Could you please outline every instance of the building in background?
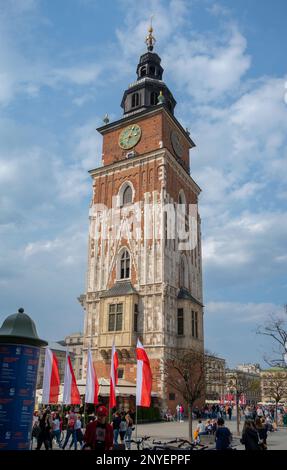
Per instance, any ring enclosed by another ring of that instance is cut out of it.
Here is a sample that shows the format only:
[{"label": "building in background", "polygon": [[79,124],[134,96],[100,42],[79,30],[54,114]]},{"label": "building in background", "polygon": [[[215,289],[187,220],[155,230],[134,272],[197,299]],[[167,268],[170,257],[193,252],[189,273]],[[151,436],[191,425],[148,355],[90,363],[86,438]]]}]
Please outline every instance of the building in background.
[{"label": "building in background", "polygon": [[261,378],[261,382],[262,402],[268,403],[273,402],[273,403],[277,402],[286,403],[287,401],[287,368],[274,367],[264,370],[262,370],[260,374]]},{"label": "building in background", "polygon": [[236,367],[236,369],[247,373],[251,373],[260,374],[261,369],[259,364],[256,364],[249,363],[245,364],[238,364]]},{"label": "building in background", "polygon": [[64,338],[66,339],[62,342],[67,348],[69,353],[72,354],[72,359],[73,367],[76,379],[80,379],[82,378],[83,370],[83,333],[79,332],[68,335]]},{"label": "building in background", "polygon": [[206,378],[205,376],[206,384],[206,401],[219,401],[223,400],[225,395],[226,379],[226,363],[225,359],[209,354],[205,354],[205,362]]},{"label": "building in background", "polygon": [[228,401],[232,401],[236,402],[236,395],[241,404],[255,404],[261,401],[261,392],[260,373],[256,372],[247,372],[236,369],[226,369],[226,392],[225,399]]},{"label": "building in background", "polygon": [[[61,384],[64,380],[64,376],[66,357],[66,347],[61,344],[58,342],[49,342],[48,347],[53,351],[51,352],[55,353],[58,360],[59,373],[61,382]],[[45,361],[45,357],[46,347],[45,348],[41,348],[40,353],[38,372],[37,379],[37,389],[42,388],[43,384],[43,378]],[[71,358],[73,362],[73,354]]]},{"label": "building in background", "polygon": [[[169,400],[169,393],[161,363],[167,359],[169,353],[195,349],[203,353],[204,348],[201,236],[200,219],[197,206],[200,189],[191,176],[189,150],[195,146],[188,130],[183,127],[173,114],[177,102],[162,78],[163,70],[160,57],[153,51],[154,40],[151,27],[147,39],[147,50],[141,56],[136,70],[137,78],[124,92],[122,100],[123,116],[115,122],[109,122],[107,115],[98,131],[103,136],[102,157],[102,167],[91,170],[93,193],[90,210],[90,223],[88,255],[88,267],[86,291],[79,299],[85,311],[84,334],[84,372],[86,368],[88,347],[92,352],[99,376],[109,378],[111,350],[114,340],[118,353],[121,378],[134,383],[136,379],[136,366],[135,349],[137,338],[141,339],[149,356],[153,375],[153,390],[160,399],[163,407],[175,407],[177,403]],[[181,209],[179,221],[183,229],[181,233],[172,233],[175,226],[174,209],[180,205]],[[182,234],[192,228],[193,240]],[[110,211],[103,214],[103,206]]]}]

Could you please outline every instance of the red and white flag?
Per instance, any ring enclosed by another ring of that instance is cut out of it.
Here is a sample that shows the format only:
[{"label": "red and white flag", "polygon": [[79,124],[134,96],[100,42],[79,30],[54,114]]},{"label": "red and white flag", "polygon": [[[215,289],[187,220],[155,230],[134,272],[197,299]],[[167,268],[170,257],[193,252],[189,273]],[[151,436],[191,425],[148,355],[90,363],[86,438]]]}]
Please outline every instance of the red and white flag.
[{"label": "red and white flag", "polygon": [[63,400],[63,404],[70,405],[82,404],[81,403],[80,394],[77,385],[74,373],[72,366],[71,359],[69,354],[68,353],[66,359],[65,372],[64,381]]},{"label": "red and white flag", "polygon": [[45,353],[45,359],[44,370],[43,381],[42,404],[54,404],[58,403],[60,382],[59,372],[58,365],[58,361],[56,356],[47,346]]},{"label": "red and white flag", "polygon": [[143,407],[150,407],[151,400],[152,380],[152,376],[149,359],[141,343],[138,338],[136,351],[137,363],[137,372],[136,395],[136,405]]},{"label": "red and white flag", "polygon": [[117,384],[118,380],[117,372],[118,366],[118,356],[114,343],[113,343],[112,347],[111,362],[110,383],[110,394],[109,407],[113,409],[116,405],[116,392],[115,388]]},{"label": "red and white flag", "polygon": [[87,373],[86,384],[85,399],[85,403],[98,404],[98,399],[99,385],[98,381],[94,364],[92,358],[92,354],[90,350],[88,350],[88,356]]}]

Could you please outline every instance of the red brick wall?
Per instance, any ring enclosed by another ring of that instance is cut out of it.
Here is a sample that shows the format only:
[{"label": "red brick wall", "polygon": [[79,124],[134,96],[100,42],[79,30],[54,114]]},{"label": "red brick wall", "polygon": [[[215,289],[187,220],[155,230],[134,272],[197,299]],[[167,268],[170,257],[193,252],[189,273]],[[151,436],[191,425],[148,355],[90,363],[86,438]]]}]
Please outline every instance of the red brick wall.
[{"label": "red brick wall", "polygon": [[[137,145],[133,149],[139,154],[143,154],[160,148],[159,143],[162,139],[162,115],[160,113],[149,117],[148,116],[136,119],[133,121],[141,127],[142,133],[141,138]],[[122,149],[118,144],[120,132],[130,124],[123,124],[120,129],[112,130],[104,135],[103,144],[103,157],[104,165],[107,165],[123,159],[128,150]]]},{"label": "red brick wall", "polygon": [[[158,113],[151,116],[144,116],[137,118],[136,115],[133,122],[139,125],[142,131],[141,138],[134,149],[139,155],[151,152],[152,151],[157,150],[163,146],[169,150],[174,156],[174,152],[171,141],[171,132],[175,129],[179,132],[176,126],[164,110],[159,109]],[[122,125],[119,129],[111,130],[104,135],[103,142],[103,160],[105,166],[124,159],[128,150],[121,148],[118,143],[120,134],[124,128],[131,124],[129,123]],[[181,135],[181,142],[183,149],[182,159],[185,167],[189,171],[189,155],[190,143]]]},{"label": "red brick wall", "polygon": [[[136,383],[136,361],[132,362],[119,362],[119,368],[124,370],[124,375],[123,380],[125,380],[132,383]],[[159,392],[161,383],[160,378],[160,373],[159,371],[160,363],[159,359],[150,359],[150,363],[153,377],[152,390],[154,392]],[[110,362],[100,361],[96,361],[95,364],[96,369],[98,378],[103,378],[110,379]]]}]

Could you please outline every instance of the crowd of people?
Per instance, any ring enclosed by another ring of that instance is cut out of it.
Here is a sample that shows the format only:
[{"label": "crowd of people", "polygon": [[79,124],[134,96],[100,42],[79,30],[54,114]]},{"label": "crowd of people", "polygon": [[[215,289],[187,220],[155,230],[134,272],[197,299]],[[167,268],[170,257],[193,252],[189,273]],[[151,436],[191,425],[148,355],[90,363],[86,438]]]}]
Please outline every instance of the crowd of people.
[{"label": "crowd of people", "polygon": [[[194,442],[200,443],[202,435],[213,435],[215,438],[216,450],[226,450],[231,448],[232,440],[232,434],[228,427],[226,426],[223,418],[219,418],[217,419],[208,419],[206,423],[199,420],[194,433]],[[255,420],[245,420],[240,442],[244,445],[246,450],[267,450],[267,438],[269,430],[264,419],[257,416]]]},{"label": "crowd of people", "polygon": [[[257,406],[254,405],[250,406],[241,407],[241,415],[244,419],[244,424],[240,441],[244,446],[246,450],[267,450],[267,439],[269,432],[277,431],[277,425],[287,425],[287,409],[282,406],[277,409],[277,424],[276,421],[276,412],[273,406]],[[198,413],[194,409],[194,416],[198,416],[209,417],[206,421],[199,419],[194,434],[194,441],[199,443],[202,435],[215,435],[216,450],[231,449],[232,435],[228,427],[226,427],[223,416],[228,416],[230,421],[232,416],[232,405],[221,406],[216,404],[211,407],[205,407],[202,411]],[[217,418],[209,418],[212,416]]]},{"label": "crowd of people", "polygon": [[[113,448],[131,449],[131,441],[135,418],[132,410],[126,411],[112,410],[111,420],[109,420],[109,414],[107,408],[101,405],[96,408],[95,414],[87,416],[87,424],[83,415],[72,408],[68,413],[53,412],[49,407],[34,413],[31,445],[33,448],[33,442],[36,438],[36,450],[40,450],[44,444],[45,450],[52,450],[55,443],[57,444],[58,448],[64,450],[67,448],[76,450],[80,448],[90,450],[96,449],[109,450]],[[66,431],[65,438],[63,431],[64,427]]]},{"label": "crowd of people", "polygon": [[[249,420],[255,420],[257,416],[264,417],[267,423],[276,427],[276,424],[280,426],[287,425],[287,409],[282,405],[277,406],[277,420],[276,417],[276,407],[273,405],[254,405],[240,405],[239,407],[240,419]],[[222,418],[231,420],[234,413],[233,413],[235,406],[229,403],[225,404],[207,404],[201,408],[195,407],[193,410],[193,419],[213,419]]]},{"label": "crowd of people", "polygon": [[[67,413],[60,411],[53,411],[48,407],[34,414],[32,434],[32,448],[34,439],[36,439],[36,450],[40,450],[44,444],[45,450],[52,450],[55,444],[61,449],[99,449],[108,450],[116,448],[130,450],[135,421],[135,413],[131,410],[121,410],[113,409],[109,418],[109,412],[105,406],[99,404],[93,414],[86,417],[76,409],[71,408]],[[247,450],[266,450],[268,433],[277,430],[277,425],[287,425],[287,408],[279,407],[276,412],[273,406],[241,406],[241,416],[244,420],[241,442]],[[226,419],[232,420],[233,408],[232,404],[220,405],[207,405],[201,409],[194,408],[192,417],[198,421],[194,434],[194,442],[200,443],[203,435],[214,435],[217,450],[231,449],[232,435],[229,429],[225,424]],[[177,404],[174,416],[167,410],[164,414],[164,419],[184,422],[184,409],[182,404]]]}]

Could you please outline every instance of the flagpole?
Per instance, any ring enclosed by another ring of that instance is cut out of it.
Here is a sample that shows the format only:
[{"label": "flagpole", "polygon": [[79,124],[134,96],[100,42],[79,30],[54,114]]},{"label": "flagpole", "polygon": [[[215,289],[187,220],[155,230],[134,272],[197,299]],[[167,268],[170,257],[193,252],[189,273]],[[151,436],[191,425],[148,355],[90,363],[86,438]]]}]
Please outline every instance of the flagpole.
[{"label": "flagpole", "polygon": [[136,439],[137,441],[138,433],[138,427],[137,429],[138,423],[138,408],[136,403],[136,427],[135,425],[136,429]]}]

